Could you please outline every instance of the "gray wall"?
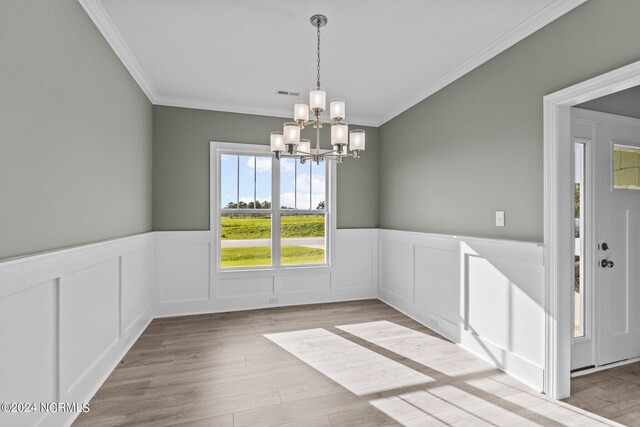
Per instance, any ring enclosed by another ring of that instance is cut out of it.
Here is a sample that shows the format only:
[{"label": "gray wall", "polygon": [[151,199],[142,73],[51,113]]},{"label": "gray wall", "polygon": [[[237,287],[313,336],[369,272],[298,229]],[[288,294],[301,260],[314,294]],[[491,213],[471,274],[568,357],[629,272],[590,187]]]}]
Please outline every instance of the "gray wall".
[{"label": "gray wall", "polygon": [[635,118],[640,118],[640,86],[636,86],[616,93],[592,100],[575,106],[574,107],[595,111]]},{"label": "gray wall", "polygon": [[[209,230],[209,141],[263,144],[269,144],[269,132],[280,128],[287,119],[280,118],[172,107],[154,106],[153,195],[153,230]],[[338,167],[337,219],[339,228],[355,228],[378,227],[378,157],[377,128],[363,127],[366,131],[366,151],[359,160],[347,159],[342,167]],[[328,140],[329,127],[323,127],[321,139]]]},{"label": "gray wall", "polygon": [[76,0],[7,0],[2,2],[0,22],[0,259],[148,231],[151,227],[152,106]]},{"label": "gray wall", "polygon": [[[442,90],[380,127],[381,184],[380,195],[380,226],[384,228],[531,241],[543,241],[543,96],[640,59],[638,44],[640,37],[640,3],[636,0],[599,0],[589,1],[525,39]],[[495,210],[506,210],[506,228],[494,227]]]}]

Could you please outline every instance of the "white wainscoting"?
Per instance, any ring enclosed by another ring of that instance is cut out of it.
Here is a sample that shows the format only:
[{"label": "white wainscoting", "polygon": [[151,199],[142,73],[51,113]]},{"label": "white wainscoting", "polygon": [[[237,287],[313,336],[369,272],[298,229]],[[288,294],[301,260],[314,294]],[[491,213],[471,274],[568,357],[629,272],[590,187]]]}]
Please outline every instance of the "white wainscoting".
[{"label": "white wainscoting", "polygon": [[[0,402],[88,402],[153,317],[152,307],[153,233],[133,236],[0,262],[0,390]],[[0,413],[0,425],[23,426],[57,426],[70,424],[77,414],[71,413],[45,414],[14,414]]]},{"label": "white wainscoting", "polygon": [[290,305],[352,300],[377,297],[377,229],[340,229],[334,232],[335,251],[331,267],[244,271],[240,272],[216,272],[212,236],[209,231],[194,231],[156,232],[155,311],[157,317],[201,313],[220,312]]},{"label": "white wainscoting", "polygon": [[[0,401],[29,402],[88,402],[153,317],[252,309],[289,305],[379,298],[535,388],[541,391],[544,371],[544,271],[542,246],[532,243],[458,237],[375,229],[336,230],[334,237],[334,255],[331,267],[233,272],[215,272],[211,233],[206,231],[155,232],[0,262]],[[0,425],[69,425],[77,414],[0,414]]]},{"label": "white wainscoting", "polygon": [[543,390],[545,335],[543,246],[533,243],[460,237],[388,230],[379,230],[380,268],[379,298],[538,390]]}]

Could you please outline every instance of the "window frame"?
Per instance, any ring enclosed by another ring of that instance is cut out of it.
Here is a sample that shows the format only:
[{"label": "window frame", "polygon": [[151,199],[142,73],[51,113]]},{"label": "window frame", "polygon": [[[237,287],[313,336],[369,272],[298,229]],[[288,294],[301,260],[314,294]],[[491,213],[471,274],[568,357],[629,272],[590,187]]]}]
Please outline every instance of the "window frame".
[{"label": "window frame", "polygon": [[[325,263],[317,264],[280,265],[280,256],[281,242],[279,235],[281,231],[281,214],[296,213],[319,213],[314,210],[280,209],[280,162],[273,157],[269,145],[242,143],[235,143],[210,141],[210,222],[212,257],[212,275],[232,275],[240,273],[272,272],[293,272],[301,270],[314,270],[331,271],[333,267],[334,239],[337,221],[336,216],[336,165],[330,161],[326,161],[326,170],[325,189],[326,193],[324,214],[325,218]],[[271,243],[272,265],[268,266],[262,266],[227,268],[221,268],[220,256],[221,250],[221,215],[224,211],[220,205],[221,184],[219,177],[221,154],[267,156],[272,157],[272,170],[271,189],[272,193],[270,209],[254,209],[250,212],[271,214]]]}]

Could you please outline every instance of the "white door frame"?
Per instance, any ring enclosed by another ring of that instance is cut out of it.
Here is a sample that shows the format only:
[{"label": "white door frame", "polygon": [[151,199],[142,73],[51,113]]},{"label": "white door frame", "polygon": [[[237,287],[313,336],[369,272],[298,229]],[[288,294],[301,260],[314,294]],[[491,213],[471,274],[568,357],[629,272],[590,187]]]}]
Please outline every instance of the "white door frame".
[{"label": "white door frame", "polygon": [[573,236],[572,231],[573,212],[571,176],[571,127],[570,107],[597,98],[617,92],[640,84],[640,61],[639,61],[543,97],[544,113],[544,232],[545,292],[545,362],[544,393],[556,399],[568,397],[570,393],[570,356],[572,337],[571,300],[573,287],[566,285],[571,283],[573,271],[573,261],[571,260]]}]

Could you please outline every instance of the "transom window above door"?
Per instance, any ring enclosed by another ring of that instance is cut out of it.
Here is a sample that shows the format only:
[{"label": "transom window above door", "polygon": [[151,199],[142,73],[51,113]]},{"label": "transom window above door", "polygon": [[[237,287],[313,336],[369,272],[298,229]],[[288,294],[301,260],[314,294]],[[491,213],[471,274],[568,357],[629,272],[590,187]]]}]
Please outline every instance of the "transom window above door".
[{"label": "transom window above door", "polygon": [[212,225],[216,231],[215,236],[217,247],[217,266],[219,270],[237,270],[305,266],[328,266],[330,258],[328,248],[331,213],[330,190],[330,165],[313,163],[308,161],[302,164],[294,159],[275,161],[268,151],[268,147],[244,144],[213,143],[212,156],[212,198]]}]

